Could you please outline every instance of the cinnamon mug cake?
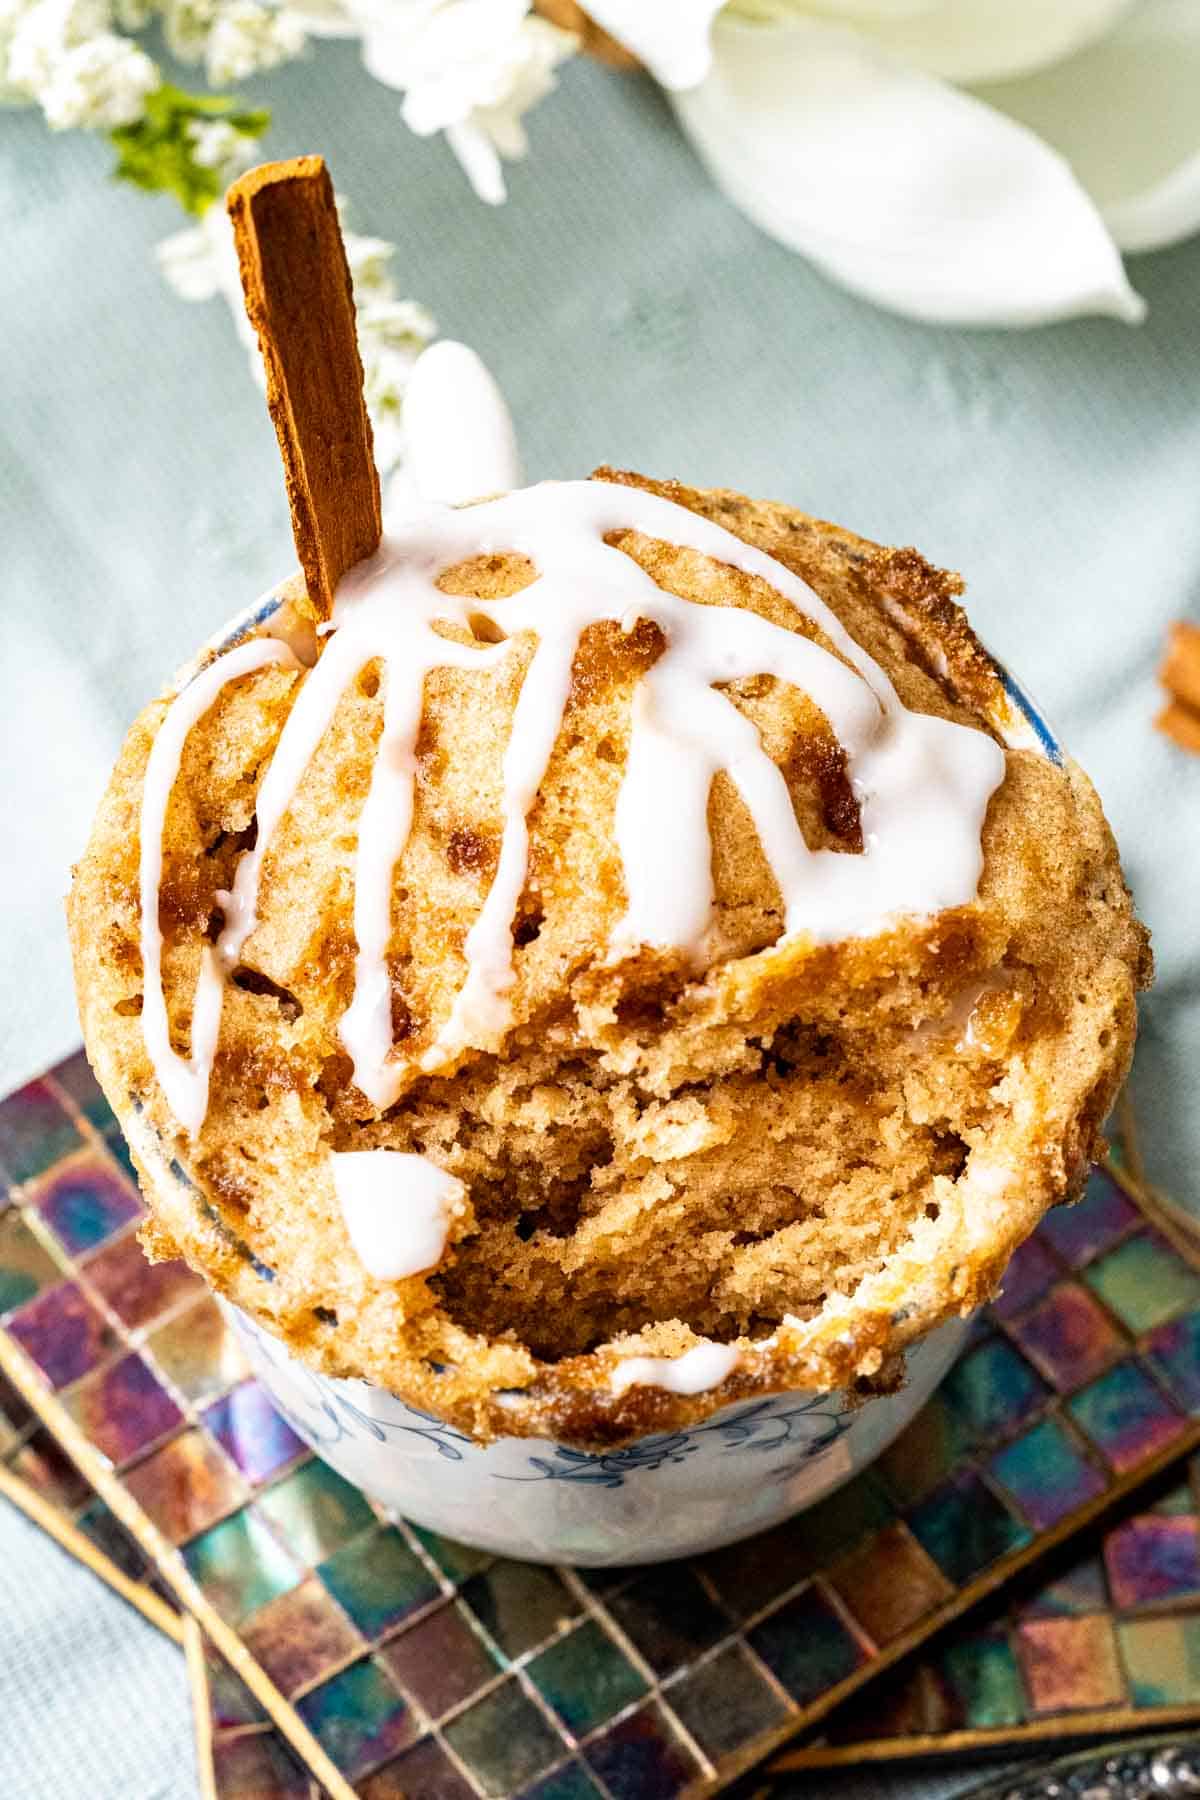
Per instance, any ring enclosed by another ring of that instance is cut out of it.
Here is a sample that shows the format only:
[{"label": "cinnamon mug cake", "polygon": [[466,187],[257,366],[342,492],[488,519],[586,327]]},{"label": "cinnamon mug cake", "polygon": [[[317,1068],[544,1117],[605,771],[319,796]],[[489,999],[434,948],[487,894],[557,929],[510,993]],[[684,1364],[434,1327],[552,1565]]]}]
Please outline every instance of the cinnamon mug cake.
[{"label": "cinnamon mug cake", "polygon": [[782,505],[604,470],[593,481],[550,483],[412,517],[340,583],[332,618],[316,632],[283,589],[225,633],[136,721],[122,750],[69,896],[70,930],[87,1050],[130,1142],[152,1216],[142,1236],[152,1256],[184,1256],[237,1312],[253,1361],[298,1430],[351,1478],[423,1523],[512,1554],[603,1562],[679,1554],[744,1535],[828,1491],[893,1436],[944,1372],[967,1314],[996,1291],[1008,1259],[1049,1206],[1077,1194],[1129,1059],[1149,955],[1097,797],[969,629],[955,577]]}]

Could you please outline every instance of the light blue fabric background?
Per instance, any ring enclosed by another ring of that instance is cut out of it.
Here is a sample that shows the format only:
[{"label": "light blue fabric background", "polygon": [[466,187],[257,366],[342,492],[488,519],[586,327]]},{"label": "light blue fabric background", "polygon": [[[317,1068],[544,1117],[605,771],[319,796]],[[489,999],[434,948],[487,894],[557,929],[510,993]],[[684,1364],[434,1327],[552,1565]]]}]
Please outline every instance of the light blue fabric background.
[{"label": "light blue fabric background", "polygon": [[[1200,1052],[1200,766],[1153,733],[1156,665],[1168,619],[1200,613],[1200,243],[1134,262],[1133,278],[1151,305],[1141,330],[1093,320],[1025,334],[956,334],[897,321],[845,295],[747,225],[711,188],[652,85],[577,62],[532,118],[533,157],[511,173],[511,202],[495,212],[475,202],[445,147],[412,139],[398,122],[396,98],[361,75],[353,46],[321,45],[315,58],[251,88],[276,107],[272,154],[322,150],[361,230],[396,240],[401,286],[486,357],[510,397],[531,476],[583,474],[601,460],[787,499],[884,541],[909,543],[968,576],[971,615],[991,646],[1029,685],[1100,788],[1159,954],[1160,984],[1146,1004],[1135,1092],[1153,1176],[1199,1208],[1196,1058]],[[0,702],[6,814],[0,1092],[77,1042],[59,901],[109,765],[130,718],[197,642],[289,568],[292,553],[273,436],[223,303],[188,308],[162,285],[151,246],[180,223],[172,205],[108,184],[106,150],[78,135],[52,140],[34,115],[0,115],[0,536],[4,565]],[[0,1514],[0,1690],[22,1697],[0,1710],[0,1792],[25,1795],[191,1795],[184,1693],[163,1648],[21,1523]],[[121,1637],[121,1660],[93,1654],[84,1619]],[[870,1793],[941,1792],[942,1783],[882,1776]],[[81,1630],[49,1635],[40,1608],[78,1609]],[[805,1788],[864,1800],[869,1788],[850,1779]],[[58,1729],[64,1694],[71,1694],[82,1738]]]}]

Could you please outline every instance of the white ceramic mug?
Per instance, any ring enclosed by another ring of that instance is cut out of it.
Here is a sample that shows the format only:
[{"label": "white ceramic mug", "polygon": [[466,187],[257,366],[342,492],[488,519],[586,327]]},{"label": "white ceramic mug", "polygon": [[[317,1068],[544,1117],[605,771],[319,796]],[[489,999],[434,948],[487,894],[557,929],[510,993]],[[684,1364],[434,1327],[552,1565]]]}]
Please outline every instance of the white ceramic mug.
[{"label": "white ceramic mug", "polygon": [[[231,1305],[225,1307],[256,1373],[296,1432],[339,1473],[390,1509],[452,1538],[521,1559],[597,1566],[639,1563],[695,1554],[755,1533],[822,1499],[866,1465],[910,1422],[946,1373],[965,1339],[967,1322],[953,1320],[908,1351],[906,1383],[897,1393],[864,1401],[841,1393],[788,1392],[732,1404],[686,1430],[651,1435],[615,1451],[592,1455],[543,1438],[503,1438],[485,1446],[368,1382],[327,1377],[292,1358],[280,1342]],[[995,722],[1005,742],[1062,761],[1060,746],[1034,706],[999,664],[1008,706]],[[279,609],[280,596],[270,595],[224,629],[174,683],[177,692],[213,651],[227,649]],[[158,1181],[180,1179],[139,1119],[125,1121],[144,1161],[154,1163]]]},{"label": "white ceramic mug", "polygon": [[519,1559],[587,1565],[632,1564],[699,1553],[762,1530],[820,1499],[868,1464],[917,1413],[955,1359],[968,1327],[960,1319],[943,1326],[908,1353],[906,1385],[896,1394],[850,1403],[844,1393],[789,1392],[726,1406],[697,1426],[643,1438],[615,1451],[590,1454],[542,1438],[504,1438],[485,1446],[369,1382],[328,1377],[300,1362],[256,1322],[228,1304],[225,1309],[256,1375],[292,1428],[340,1474],[395,1512],[452,1538]]}]

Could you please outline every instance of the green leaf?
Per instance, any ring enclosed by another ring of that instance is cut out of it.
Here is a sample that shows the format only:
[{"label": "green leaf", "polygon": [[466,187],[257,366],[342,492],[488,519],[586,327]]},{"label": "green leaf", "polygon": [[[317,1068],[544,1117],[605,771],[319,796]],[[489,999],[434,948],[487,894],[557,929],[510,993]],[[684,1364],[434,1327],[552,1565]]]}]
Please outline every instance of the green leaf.
[{"label": "green leaf", "polygon": [[190,94],[166,82],[147,96],[144,114],[136,123],[113,129],[109,135],[118,155],[114,176],[148,191],[172,193],[189,213],[200,215],[221,196],[226,182],[221,170],[198,162],[189,128],[194,123],[224,122],[246,140],[258,140],[270,126],[269,110],[242,108],[230,97]]}]

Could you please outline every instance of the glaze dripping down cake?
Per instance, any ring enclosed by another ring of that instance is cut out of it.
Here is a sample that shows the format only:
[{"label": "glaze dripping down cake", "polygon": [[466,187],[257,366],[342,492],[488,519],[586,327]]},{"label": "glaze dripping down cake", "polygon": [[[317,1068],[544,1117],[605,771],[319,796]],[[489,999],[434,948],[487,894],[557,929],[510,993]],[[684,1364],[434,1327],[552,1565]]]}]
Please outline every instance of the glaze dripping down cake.
[{"label": "glaze dripping down cake", "polygon": [[131,1142],[153,1216],[145,1238],[154,1255],[182,1256],[302,1358],[332,1374],[364,1376],[485,1439],[503,1431],[598,1445],[686,1422],[733,1398],[785,1388],[882,1387],[898,1379],[904,1346],[993,1293],[1010,1255],[1048,1206],[1076,1194],[1129,1059],[1149,956],[1097,798],[1083,773],[1022,739],[1000,676],[958,607],[958,578],[780,505],[603,470],[592,483],[549,484],[412,523],[342,583],[332,627],[314,637],[281,604],[143,713],[128,736],[69,896],[70,926],[87,1048]]}]

